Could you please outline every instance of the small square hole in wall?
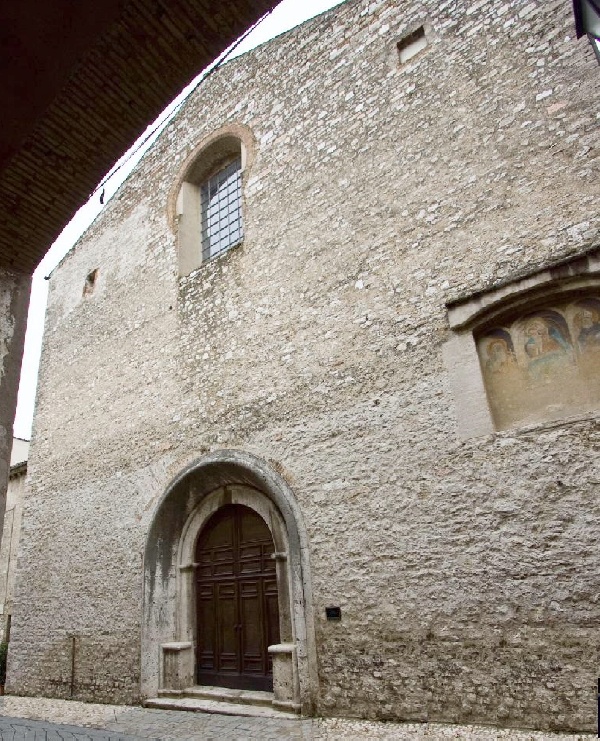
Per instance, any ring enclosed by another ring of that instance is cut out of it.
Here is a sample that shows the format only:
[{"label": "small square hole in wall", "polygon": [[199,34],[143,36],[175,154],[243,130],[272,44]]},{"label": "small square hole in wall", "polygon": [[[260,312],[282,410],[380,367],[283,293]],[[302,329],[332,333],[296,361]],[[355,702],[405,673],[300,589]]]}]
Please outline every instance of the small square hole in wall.
[{"label": "small square hole in wall", "polygon": [[428,46],[428,40],[426,36],[424,26],[421,26],[403,38],[397,43],[397,46],[400,64],[404,64],[423,50]]},{"label": "small square hole in wall", "polygon": [[83,291],[83,296],[89,295],[93,293],[95,286],[97,278],[98,273],[98,269],[95,269],[89,273],[86,278]]}]

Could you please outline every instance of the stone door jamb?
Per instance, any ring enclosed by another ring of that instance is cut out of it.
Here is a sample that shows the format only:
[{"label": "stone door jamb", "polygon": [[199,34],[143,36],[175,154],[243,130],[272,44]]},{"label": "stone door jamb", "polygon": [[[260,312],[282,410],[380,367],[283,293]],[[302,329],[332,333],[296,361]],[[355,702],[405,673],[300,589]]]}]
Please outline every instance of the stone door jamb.
[{"label": "stone door jamb", "polygon": [[[304,622],[304,600],[290,600],[293,591],[289,540],[283,519],[274,503],[264,494],[248,486],[228,485],[220,488],[204,497],[192,512],[184,526],[178,550],[176,625],[177,640],[163,647],[166,663],[170,661],[176,665],[179,679],[179,688],[189,680],[188,686],[195,684],[195,653],[198,627],[195,594],[195,564],[194,559],[197,540],[203,528],[210,518],[218,509],[227,504],[239,504],[252,509],[266,522],[274,541],[279,606],[280,644],[270,648],[274,666],[274,705],[299,710],[301,706],[299,675],[302,669],[298,665],[296,625]],[[163,674],[163,688],[168,690],[169,679]],[[297,588],[303,589],[300,583]]]}]

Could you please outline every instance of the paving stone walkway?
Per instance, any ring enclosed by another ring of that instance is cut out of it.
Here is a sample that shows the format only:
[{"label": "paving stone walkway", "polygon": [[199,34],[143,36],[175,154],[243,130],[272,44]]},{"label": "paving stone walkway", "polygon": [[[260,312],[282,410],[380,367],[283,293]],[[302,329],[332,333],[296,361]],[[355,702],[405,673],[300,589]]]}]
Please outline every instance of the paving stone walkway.
[{"label": "paving stone walkway", "polygon": [[580,734],[560,734],[492,728],[479,726],[464,726],[441,724],[383,723],[334,718],[293,720],[249,717],[148,709],[138,707],[110,706],[44,698],[25,698],[8,696],[0,699],[0,741],[291,741],[401,741],[414,739],[428,741],[436,739],[459,739],[463,741],[591,741],[596,735]]},{"label": "paving stone walkway", "polygon": [[45,721],[38,721],[27,719],[0,717],[0,740],[5,741],[137,741],[138,737],[127,736],[120,734],[114,734],[101,730],[87,729],[80,727],[49,723]]},{"label": "paving stone walkway", "polygon": [[[246,741],[313,741],[313,720],[277,719],[147,709],[136,707],[98,705],[39,698],[21,698],[6,697],[0,701],[0,738],[7,741],[138,741],[162,740],[167,741]],[[28,718],[17,718],[21,714]]]}]

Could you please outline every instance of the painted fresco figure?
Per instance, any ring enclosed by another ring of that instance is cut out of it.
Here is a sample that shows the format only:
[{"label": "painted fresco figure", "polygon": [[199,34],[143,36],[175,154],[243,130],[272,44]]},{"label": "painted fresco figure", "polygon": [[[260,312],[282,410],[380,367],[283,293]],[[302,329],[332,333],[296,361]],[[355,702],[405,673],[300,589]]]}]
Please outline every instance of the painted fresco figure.
[{"label": "painted fresco figure", "polygon": [[487,346],[487,353],[488,357],[486,361],[485,368],[486,373],[496,374],[500,374],[512,369],[515,365],[515,359],[514,354],[507,341],[501,338],[497,338],[490,341]]},{"label": "painted fresco figure", "polygon": [[577,338],[579,346],[581,352],[585,352],[591,350],[600,350],[600,325],[598,312],[588,306],[584,306],[577,318],[580,325],[579,333]]},{"label": "painted fresco figure", "polygon": [[528,361],[528,370],[531,377],[538,380],[555,374],[558,368],[571,361],[571,347],[556,324],[543,317],[539,316],[528,321],[525,327],[525,338],[524,348]]},{"label": "painted fresco figure", "polygon": [[515,405],[519,406],[518,396],[523,383],[511,334],[505,327],[495,327],[478,340],[478,351],[485,382],[487,396],[494,415],[500,418],[504,415],[512,416]]}]

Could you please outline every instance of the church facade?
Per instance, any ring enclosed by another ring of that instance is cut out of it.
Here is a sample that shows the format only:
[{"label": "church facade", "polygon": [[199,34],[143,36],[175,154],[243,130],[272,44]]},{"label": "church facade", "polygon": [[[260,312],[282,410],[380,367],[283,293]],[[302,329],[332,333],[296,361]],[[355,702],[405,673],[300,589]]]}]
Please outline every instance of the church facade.
[{"label": "church facade", "polygon": [[272,706],[297,713],[582,730],[595,729],[600,573],[597,562],[600,386],[600,220],[598,216],[598,67],[589,47],[576,43],[569,0],[518,2],[352,0],[222,67],[199,86],[104,211],[52,275],[12,614],[7,692],[126,704],[177,698],[205,686],[272,692]]}]

